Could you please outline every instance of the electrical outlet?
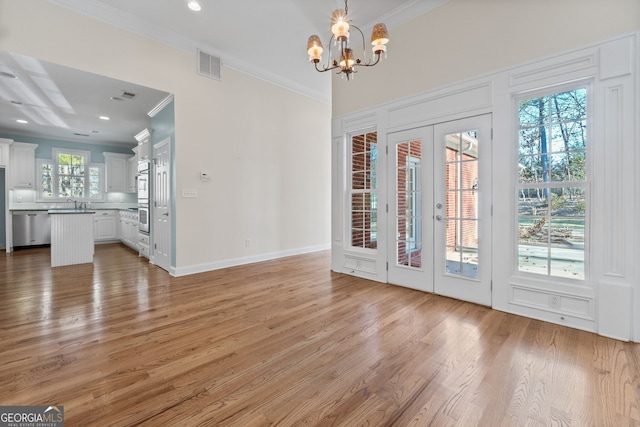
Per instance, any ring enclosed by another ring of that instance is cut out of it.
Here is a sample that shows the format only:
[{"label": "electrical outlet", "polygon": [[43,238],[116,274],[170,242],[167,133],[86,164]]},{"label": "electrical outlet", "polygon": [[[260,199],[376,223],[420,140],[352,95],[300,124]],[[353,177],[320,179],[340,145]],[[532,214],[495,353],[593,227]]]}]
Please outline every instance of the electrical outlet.
[{"label": "electrical outlet", "polygon": [[251,239],[246,239],[245,242],[245,246],[247,247],[251,247],[252,244]]},{"label": "electrical outlet", "polygon": [[552,308],[560,308],[560,297],[556,295],[549,295],[549,306]]},{"label": "electrical outlet", "polygon": [[183,189],[182,192],[182,197],[185,198],[194,198],[198,197],[198,193],[197,189]]}]

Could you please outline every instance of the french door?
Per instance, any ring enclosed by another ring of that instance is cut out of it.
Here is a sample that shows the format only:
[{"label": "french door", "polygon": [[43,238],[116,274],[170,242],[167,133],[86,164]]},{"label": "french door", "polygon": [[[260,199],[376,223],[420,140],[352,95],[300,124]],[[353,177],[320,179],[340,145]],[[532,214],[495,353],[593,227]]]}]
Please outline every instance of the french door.
[{"label": "french door", "polygon": [[390,239],[388,282],[395,284],[491,306],[491,115],[483,115],[390,134],[388,140],[389,213],[388,232]]}]

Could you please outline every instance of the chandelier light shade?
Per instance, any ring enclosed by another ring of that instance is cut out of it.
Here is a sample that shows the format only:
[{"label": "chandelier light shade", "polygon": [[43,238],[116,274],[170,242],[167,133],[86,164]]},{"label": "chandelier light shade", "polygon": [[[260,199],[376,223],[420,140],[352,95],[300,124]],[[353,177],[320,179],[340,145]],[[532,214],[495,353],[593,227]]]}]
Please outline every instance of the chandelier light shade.
[{"label": "chandelier light shade", "polygon": [[[307,52],[309,56],[309,61],[313,63],[317,71],[322,72],[338,69],[337,74],[342,74],[347,80],[352,79],[357,67],[370,67],[379,63],[382,53],[386,55],[389,36],[386,25],[382,23],[374,24],[371,39],[373,58],[368,59],[366,55],[366,46],[364,34],[359,28],[351,23],[348,18],[348,0],[345,0],[345,8],[334,10],[331,19],[331,31],[332,35],[329,44],[329,51],[326,65],[320,65],[324,48],[318,35],[313,35],[309,37],[307,45]],[[362,45],[362,58],[355,57],[354,50],[350,45],[352,28],[360,36]]]},{"label": "chandelier light shade", "polygon": [[372,33],[371,42],[373,46],[373,53],[378,54],[382,52],[386,52],[386,44],[388,43],[389,39],[388,31],[385,24],[379,23],[374,26]]},{"label": "chandelier light shade", "polygon": [[313,35],[309,37],[307,47],[307,51],[311,62],[318,62],[322,60],[323,47],[320,39],[318,35]]}]

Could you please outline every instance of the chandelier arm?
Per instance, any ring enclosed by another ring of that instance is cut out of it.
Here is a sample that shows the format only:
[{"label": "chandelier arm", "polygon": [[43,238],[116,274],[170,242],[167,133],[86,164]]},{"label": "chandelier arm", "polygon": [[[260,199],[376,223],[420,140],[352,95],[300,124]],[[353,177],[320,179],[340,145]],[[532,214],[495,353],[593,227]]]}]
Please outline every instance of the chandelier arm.
[{"label": "chandelier arm", "polygon": [[329,70],[333,69],[337,67],[335,64],[331,66],[331,61],[333,57],[332,52],[332,48],[334,44],[335,36],[333,33],[329,41],[329,50],[327,60],[327,64],[324,68],[325,70]]},{"label": "chandelier arm", "polygon": [[354,67],[357,66],[372,67],[379,63],[381,54],[376,54],[376,60],[372,63],[356,63],[355,62]]},{"label": "chandelier arm", "polygon": [[363,63],[357,64],[358,65],[363,65],[368,66],[366,65],[370,63],[367,58],[366,49],[366,45],[365,38],[364,34],[360,28],[355,25],[351,24],[350,28],[356,28],[360,34],[361,36],[362,41],[363,59]]},{"label": "chandelier arm", "polygon": [[323,66],[323,68],[319,68],[318,65],[317,61],[314,65],[315,65],[315,69],[320,72],[324,72],[332,70],[339,67],[338,65],[330,66]]}]

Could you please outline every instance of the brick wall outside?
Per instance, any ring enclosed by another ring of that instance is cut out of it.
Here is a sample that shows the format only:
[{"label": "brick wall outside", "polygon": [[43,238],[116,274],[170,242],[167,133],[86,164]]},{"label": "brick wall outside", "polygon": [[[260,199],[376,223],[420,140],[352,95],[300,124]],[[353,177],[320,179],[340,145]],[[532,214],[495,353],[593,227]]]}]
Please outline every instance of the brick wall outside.
[{"label": "brick wall outside", "polygon": [[[458,151],[447,147],[446,152],[446,160],[447,164],[445,169],[446,179],[446,218],[477,218],[477,190],[473,188],[474,183],[478,176],[478,161],[473,157],[463,153],[461,161],[458,160]],[[477,247],[477,221],[471,220],[464,220],[460,221],[448,220],[446,226],[446,243],[448,247]],[[457,181],[459,169],[461,174],[461,183]],[[463,211],[459,212],[459,202]]]},{"label": "brick wall outside", "polygon": [[[422,145],[421,141],[412,141],[402,143],[397,145],[397,162],[396,166],[397,192],[397,231],[398,235],[397,244],[397,263],[400,265],[410,265],[414,267],[421,267],[422,243],[418,235],[418,250],[407,251],[408,238],[407,233],[407,226],[408,216],[412,212],[407,212],[408,198],[407,192],[409,184],[407,178],[408,166],[410,157],[420,159],[422,158]],[[418,170],[418,177],[422,176],[422,171]]]}]

